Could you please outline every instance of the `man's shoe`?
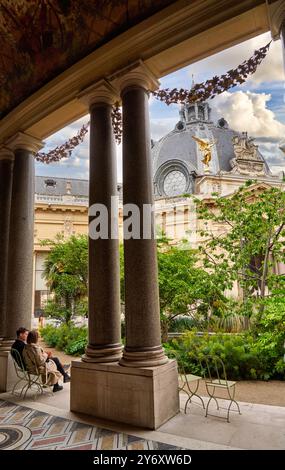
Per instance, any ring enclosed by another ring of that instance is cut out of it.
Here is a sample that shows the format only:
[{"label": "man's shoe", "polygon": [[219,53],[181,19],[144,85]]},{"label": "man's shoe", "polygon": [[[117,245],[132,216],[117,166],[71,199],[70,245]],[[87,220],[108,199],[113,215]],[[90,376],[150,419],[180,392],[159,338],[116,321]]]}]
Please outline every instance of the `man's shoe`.
[{"label": "man's shoe", "polygon": [[71,378],[67,373],[64,375],[63,383],[64,382],[65,383],[70,382]]},{"label": "man's shoe", "polygon": [[63,390],[63,386],[60,386],[57,382],[53,387],[53,392],[57,392]]}]

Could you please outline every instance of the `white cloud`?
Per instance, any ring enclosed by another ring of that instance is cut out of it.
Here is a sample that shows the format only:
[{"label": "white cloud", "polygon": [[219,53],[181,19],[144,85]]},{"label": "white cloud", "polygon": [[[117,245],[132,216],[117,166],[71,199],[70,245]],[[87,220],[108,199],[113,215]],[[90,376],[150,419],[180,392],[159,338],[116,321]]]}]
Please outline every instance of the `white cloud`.
[{"label": "white cloud", "polygon": [[[263,61],[258,67],[256,72],[251,76],[248,82],[249,86],[265,82],[272,81],[283,81],[285,77],[284,73],[284,69],[282,49],[282,45],[280,40],[272,42],[267,56]],[[255,48],[259,48],[260,46],[256,44]]]},{"label": "white cloud", "polygon": [[270,94],[238,91],[234,93],[225,92],[214,99],[212,105],[215,117],[219,117],[223,116],[229,123],[230,127],[238,131],[246,131],[254,137],[259,137],[281,139],[285,134],[285,125],[278,121],[274,113],[265,106],[271,97]]},{"label": "white cloud", "polygon": [[284,173],[285,169],[285,157],[284,153],[280,150],[279,145],[279,141],[278,143],[264,142],[259,143],[258,138],[255,143],[259,144],[259,149],[266,160],[273,173],[277,173],[283,171]]},{"label": "white cloud", "polygon": [[175,109],[175,116],[167,118],[155,119],[151,119],[150,124],[151,134],[151,138],[156,141],[158,140],[174,129],[175,125],[179,120],[179,115],[177,111],[177,109]]}]

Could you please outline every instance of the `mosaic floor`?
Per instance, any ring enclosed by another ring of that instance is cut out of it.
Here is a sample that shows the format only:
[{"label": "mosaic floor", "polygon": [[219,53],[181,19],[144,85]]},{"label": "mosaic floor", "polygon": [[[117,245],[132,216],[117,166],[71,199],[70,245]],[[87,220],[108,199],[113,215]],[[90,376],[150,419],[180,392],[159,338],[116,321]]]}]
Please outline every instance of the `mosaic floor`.
[{"label": "mosaic floor", "polygon": [[174,446],[144,439],[122,433],[118,433],[79,422],[69,420],[5,401],[0,400],[0,450],[37,450],[41,449],[54,450],[121,450],[174,450],[180,448]]}]

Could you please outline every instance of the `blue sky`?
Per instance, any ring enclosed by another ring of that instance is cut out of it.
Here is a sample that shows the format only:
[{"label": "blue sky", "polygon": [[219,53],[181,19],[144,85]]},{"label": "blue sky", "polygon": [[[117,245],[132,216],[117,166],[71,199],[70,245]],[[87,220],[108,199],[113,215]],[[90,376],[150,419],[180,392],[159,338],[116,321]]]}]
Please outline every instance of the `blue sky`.
[{"label": "blue sky", "polygon": [[[279,148],[279,144],[285,137],[284,74],[281,41],[272,42],[268,55],[256,72],[242,85],[220,95],[209,102],[212,109],[212,115],[214,122],[221,117],[225,117],[231,128],[237,131],[247,131],[255,140],[274,173],[285,171],[285,156]],[[191,88],[192,74],[196,83],[202,82],[216,75],[220,75],[238,65],[253,54],[254,50],[267,44],[271,40],[269,32],[202,60],[164,77],[160,80],[162,88]],[[59,163],[49,165],[36,163],[36,175],[88,179],[88,169],[89,139],[87,134],[85,140],[74,152],[71,158],[63,160]],[[173,129],[175,124],[179,119],[177,105],[167,106],[151,97],[150,104],[151,136],[155,141]],[[76,134],[81,125],[88,121],[88,115],[58,132],[46,140],[45,151],[63,143],[69,138]],[[118,178],[121,182],[122,169],[121,164],[121,147],[117,147],[118,173]]]}]

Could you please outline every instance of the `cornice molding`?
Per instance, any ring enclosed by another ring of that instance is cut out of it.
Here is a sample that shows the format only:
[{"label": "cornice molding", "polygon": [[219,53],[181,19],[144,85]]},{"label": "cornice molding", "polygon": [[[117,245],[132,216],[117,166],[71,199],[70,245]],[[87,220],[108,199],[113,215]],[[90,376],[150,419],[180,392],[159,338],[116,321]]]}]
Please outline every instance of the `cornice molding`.
[{"label": "cornice molding", "polygon": [[[53,212],[68,212],[83,213],[87,213],[88,211],[88,206],[66,206],[47,203],[40,203],[36,202],[35,205],[35,211],[39,211],[48,212],[48,211]],[[59,222],[57,221],[53,221],[53,223],[57,224]],[[44,221],[44,223],[51,223],[48,221]],[[38,223],[40,219],[37,219],[36,222]],[[83,223],[80,220],[79,224]],[[88,224],[88,222],[85,223]]]}]

